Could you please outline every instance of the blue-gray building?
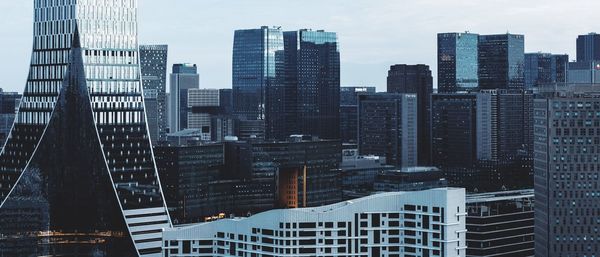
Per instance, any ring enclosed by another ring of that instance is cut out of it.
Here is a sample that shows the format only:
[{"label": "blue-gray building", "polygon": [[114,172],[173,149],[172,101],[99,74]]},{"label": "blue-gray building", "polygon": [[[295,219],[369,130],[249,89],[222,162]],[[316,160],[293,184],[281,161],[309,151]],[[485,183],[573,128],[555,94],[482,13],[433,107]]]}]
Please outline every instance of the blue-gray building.
[{"label": "blue-gray building", "polygon": [[480,35],[478,44],[479,78],[479,87],[482,89],[523,89],[524,85],[524,35],[509,34],[487,35]]},{"label": "blue-gray building", "polygon": [[527,53],[525,56],[525,71],[524,76],[526,89],[532,89],[541,86],[567,82],[567,77],[569,60],[569,56],[565,54],[563,55],[558,55],[547,53]]},{"label": "blue-gray building", "polygon": [[0,88],[0,151],[4,144],[9,134],[16,116],[22,95],[16,92],[5,92]]},{"label": "blue-gray building", "polygon": [[140,62],[142,77],[142,81],[144,92],[144,99],[147,115],[147,121],[152,142],[155,143],[166,139],[168,119],[166,100],[166,81],[167,67],[168,45],[140,45]]},{"label": "blue-gray building", "polygon": [[174,64],[170,79],[169,110],[169,130],[171,134],[188,128],[188,114],[189,110],[188,103],[188,89],[198,89],[200,85],[199,82],[199,76],[196,64]]},{"label": "blue-gray building", "polygon": [[280,84],[277,80],[277,75],[276,68],[283,63],[283,52],[284,48],[283,39],[283,31],[278,27],[271,27],[264,26],[257,29],[236,30],[234,35],[232,72],[233,100],[233,108],[235,114],[246,120],[264,120],[265,116],[266,89],[271,85]]},{"label": "blue-gray building", "polygon": [[312,30],[305,29],[297,31],[283,32],[285,49],[282,76],[282,83],[274,83],[268,86],[266,125],[267,129],[267,138],[283,140],[290,135],[299,134],[316,136],[323,139],[340,139],[339,125],[340,115],[339,111],[340,105],[340,55],[337,36],[336,32],[328,32],[321,30]]},{"label": "blue-gray building", "polygon": [[594,33],[590,33],[586,35],[582,35],[578,36],[577,41],[577,62],[583,62],[600,61],[600,34]]},{"label": "blue-gray building", "polygon": [[478,50],[479,34],[467,33],[442,33],[438,34],[438,92],[443,93],[449,93],[475,90],[479,87],[478,66]]},{"label": "blue-gray building", "polygon": [[359,96],[359,122],[358,137],[359,153],[362,155],[372,155],[385,157],[388,164],[400,167],[413,167],[417,166],[418,141],[417,138],[418,125],[417,120],[417,94],[380,93],[374,94],[365,94]]}]

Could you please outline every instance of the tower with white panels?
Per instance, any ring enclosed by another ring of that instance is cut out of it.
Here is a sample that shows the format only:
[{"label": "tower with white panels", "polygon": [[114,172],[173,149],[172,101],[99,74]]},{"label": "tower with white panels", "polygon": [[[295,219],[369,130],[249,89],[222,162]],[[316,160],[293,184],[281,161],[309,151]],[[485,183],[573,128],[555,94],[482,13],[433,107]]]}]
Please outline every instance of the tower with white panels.
[{"label": "tower with white panels", "polygon": [[17,117],[0,157],[0,256],[7,257],[20,256],[160,256],[162,231],[171,226],[156,169],[146,121],[140,71],[137,35],[137,0],[34,0],[34,39],[30,70]]}]

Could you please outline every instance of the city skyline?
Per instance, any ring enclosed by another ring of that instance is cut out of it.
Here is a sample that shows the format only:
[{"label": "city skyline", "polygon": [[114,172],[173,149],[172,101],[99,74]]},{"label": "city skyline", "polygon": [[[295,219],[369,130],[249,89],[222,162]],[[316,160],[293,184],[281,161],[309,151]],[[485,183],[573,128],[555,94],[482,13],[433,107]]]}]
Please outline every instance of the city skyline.
[{"label": "city skyline", "polygon": [[[174,63],[198,63],[201,80],[200,85],[204,88],[231,88],[231,49],[233,45],[233,33],[235,29],[257,28],[263,25],[280,26],[285,30],[294,30],[304,28],[322,29],[338,32],[342,57],[341,74],[341,85],[375,85],[380,92],[384,90],[387,71],[390,65],[401,63],[430,65],[434,73],[434,86],[437,86],[436,36],[441,32],[461,32],[468,30],[474,33],[485,34],[512,33],[525,35],[525,52],[550,52],[560,54],[566,53],[574,60],[577,35],[594,32],[594,24],[586,21],[594,18],[588,10],[600,7],[598,1],[586,0],[574,4],[556,0],[541,2],[522,3],[515,0],[496,0],[484,5],[469,1],[454,1],[449,3],[433,0],[420,1],[416,3],[396,3],[382,0],[372,1],[359,0],[349,3],[338,0],[319,3],[320,8],[314,8],[313,0],[283,4],[270,0],[251,2],[233,1],[229,2],[181,0],[177,3],[147,0],[139,3],[140,23],[140,44],[166,44],[170,45],[169,67]],[[0,43],[2,56],[15,61],[0,65],[0,86],[8,91],[20,92],[25,82],[31,47],[31,1],[20,2],[4,1],[0,5],[3,10],[9,10],[0,19],[3,24],[0,31],[8,39]],[[546,29],[550,23],[552,29]],[[555,19],[561,16],[565,19]]]}]

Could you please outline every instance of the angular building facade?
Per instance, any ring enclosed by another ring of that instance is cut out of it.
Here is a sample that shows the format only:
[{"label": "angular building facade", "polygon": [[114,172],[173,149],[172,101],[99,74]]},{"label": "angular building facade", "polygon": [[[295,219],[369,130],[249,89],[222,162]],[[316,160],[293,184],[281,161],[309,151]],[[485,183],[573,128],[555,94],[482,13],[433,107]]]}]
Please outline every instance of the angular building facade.
[{"label": "angular building facade", "polygon": [[166,140],[167,128],[168,120],[166,98],[166,83],[167,65],[168,45],[140,45],[140,61],[142,77],[142,81],[144,90],[144,97],[148,126],[151,138],[153,143]]},{"label": "angular building facade", "polygon": [[440,33],[437,40],[438,44],[438,92],[443,93],[451,93],[476,90],[479,86],[478,67],[478,43],[479,35],[470,33]]},{"label": "angular building facade", "polygon": [[110,0],[100,1],[81,0],[77,1],[34,1],[34,41],[30,72],[14,126],[0,157],[0,256],[112,256],[127,257],[160,255],[161,231],[171,226],[153,158],[144,106],[137,40],[137,0]]}]

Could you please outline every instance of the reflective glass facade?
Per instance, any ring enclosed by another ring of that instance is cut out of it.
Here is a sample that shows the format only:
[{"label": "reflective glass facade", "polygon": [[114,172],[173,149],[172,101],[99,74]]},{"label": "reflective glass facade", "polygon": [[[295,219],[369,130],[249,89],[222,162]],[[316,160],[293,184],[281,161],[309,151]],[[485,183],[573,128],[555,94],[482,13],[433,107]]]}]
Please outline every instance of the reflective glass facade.
[{"label": "reflective glass facade", "polygon": [[523,89],[524,85],[524,35],[502,34],[500,35],[483,35],[479,36],[478,56],[479,64],[479,85],[481,89]]},{"label": "reflective glass facade", "polygon": [[569,55],[555,55],[547,53],[527,53],[525,56],[525,71],[524,76],[526,89],[532,89],[541,86],[559,83],[567,83],[567,73],[569,61]]},{"label": "reflective glass facade", "polygon": [[339,111],[340,105],[340,55],[336,32],[316,31],[304,29],[305,30],[284,32],[284,59],[283,69],[276,69],[284,81],[269,86],[268,91],[267,116],[267,137],[282,140],[293,134],[299,134],[316,136],[325,139],[340,139],[339,125],[340,115]]},{"label": "reflective glass facade", "polygon": [[463,91],[469,91],[477,89],[479,84],[478,69],[478,47],[479,35],[470,33],[440,33],[438,36],[438,90],[441,93],[449,93]]},{"label": "reflective glass facade", "polygon": [[587,35],[582,35],[578,36],[577,41],[577,62],[583,62],[600,61],[600,34],[595,33],[591,33]]},{"label": "reflective glass facade", "polygon": [[0,228],[0,256],[139,256],[156,256],[160,251],[160,230],[171,226],[155,166],[146,122],[137,43],[137,0],[107,0],[103,1],[85,0],[35,0],[34,43],[30,72],[15,123],[0,157],[0,221],[5,222]]},{"label": "reflective glass facade", "polygon": [[280,28],[261,27],[260,29],[237,30],[234,35],[232,80],[233,90],[233,101],[234,113],[246,119],[251,120],[264,119],[265,113],[265,96],[267,86],[276,83],[276,66],[282,63],[283,59],[283,34]]}]

